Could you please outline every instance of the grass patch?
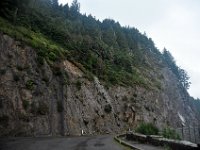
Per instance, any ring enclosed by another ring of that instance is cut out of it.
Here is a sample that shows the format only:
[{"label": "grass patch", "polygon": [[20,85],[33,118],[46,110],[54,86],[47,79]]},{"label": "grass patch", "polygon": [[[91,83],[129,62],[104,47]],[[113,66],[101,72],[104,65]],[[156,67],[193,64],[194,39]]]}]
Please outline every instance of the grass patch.
[{"label": "grass patch", "polygon": [[61,58],[65,55],[69,55],[69,51],[65,50],[59,45],[50,40],[40,33],[34,32],[24,27],[20,26],[15,26],[10,23],[2,18],[0,16],[0,32],[4,32],[2,33],[7,34],[10,36],[20,41],[29,45],[37,50],[38,57],[37,59],[39,63],[39,64],[43,64],[43,58],[49,59],[49,60],[54,62],[55,61],[59,58]]}]

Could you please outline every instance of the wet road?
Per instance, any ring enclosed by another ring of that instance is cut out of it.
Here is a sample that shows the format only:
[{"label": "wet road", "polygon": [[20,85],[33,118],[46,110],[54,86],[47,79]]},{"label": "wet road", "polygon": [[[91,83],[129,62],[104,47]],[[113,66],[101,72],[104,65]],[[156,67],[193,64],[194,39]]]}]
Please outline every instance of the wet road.
[{"label": "wet road", "polygon": [[113,136],[109,135],[104,135],[100,136],[92,136],[72,137],[47,137],[27,138],[0,138],[0,150],[124,150],[123,147],[113,140]]}]

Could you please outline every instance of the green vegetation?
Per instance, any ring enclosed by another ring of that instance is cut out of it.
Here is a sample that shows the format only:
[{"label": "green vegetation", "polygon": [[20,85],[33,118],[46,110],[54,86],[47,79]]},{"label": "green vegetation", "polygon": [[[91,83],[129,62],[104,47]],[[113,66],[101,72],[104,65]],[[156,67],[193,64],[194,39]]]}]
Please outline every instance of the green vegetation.
[{"label": "green vegetation", "polygon": [[189,77],[186,71],[177,66],[173,56],[172,56],[170,52],[165,49],[164,49],[163,53],[163,57],[168,66],[176,76],[179,80],[179,81],[186,90],[189,89],[191,82],[189,82]]},{"label": "green vegetation", "polygon": [[166,138],[180,140],[181,139],[178,133],[175,133],[177,132],[173,129],[169,127],[165,127],[167,128],[164,128],[162,132],[162,136]]},{"label": "green vegetation", "polygon": [[71,6],[67,4],[63,6],[58,4],[58,0],[0,0],[0,31],[22,42],[22,44],[27,44],[35,48],[37,55],[37,62],[39,66],[43,65],[45,59],[52,67],[55,62],[67,59],[80,65],[77,66],[87,75],[88,79],[93,79],[92,76],[95,75],[101,80],[108,85],[114,85],[116,84],[126,86],[140,85],[146,88],[155,88],[162,89],[156,76],[149,80],[148,73],[144,72],[153,66],[152,65],[161,62],[171,68],[185,88],[187,89],[190,83],[188,79],[187,73],[183,70],[176,66],[175,62],[172,58],[170,53],[165,49],[162,55],[155,46],[153,41],[144,34],[141,34],[136,28],[128,27],[123,27],[117,22],[110,19],[106,19],[101,22],[91,15],[86,16],[86,15],[80,13],[80,4],[75,0],[73,2]]},{"label": "green vegetation", "polygon": [[164,144],[164,148],[163,146],[164,150],[173,150],[169,147],[171,146],[165,145]]},{"label": "green vegetation", "polygon": [[34,84],[35,84],[33,80],[28,80],[26,83],[26,88],[30,90],[33,90],[34,86]]},{"label": "green vegetation", "polygon": [[156,126],[151,123],[143,123],[139,124],[140,125],[136,128],[136,132],[147,135],[158,135],[159,130]]},{"label": "green vegetation", "polygon": [[52,65],[53,74],[56,76],[61,76],[62,75],[62,71],[60,67],[55,65],[53,67]]},{"label": "green vegetation", "polygon": [[24,109],[27,110],[30,105],[29,101],[27,100],[23,100],[22,103]]},{"label": "green vegetation", "polygon": [[[136,132],[147,135],[159,135],[159,130],[156,126],[151,123],[142,123],[136,128]],[[169,127],[167,127],[162,130],[162,134],[161,134],[164,138],[175,139],[180,140],[180,137],[178,133],[175,133],[177,132],[173,129]]]},{"label": "green vegetation", "polygon": [[68,73],[65,71],[64,70],[62,76],[63,74],[63,85],[69,85],[70,84],[69,79]]},{"label": "green vegetation", "polygon": [[82,82],[79,80],[77,80],[75,84],[77,89],[80,90],[81,90]]},{"label": "green vegetation", "polygon": [[0,17],[0,31],[9,35],[17,40],[19,40],[31,46],[37,50],[38,57],[37,59],[39,64],[43,65],[43,58],[44,58],[51,61],[56,61],[57,58],[63,56],[61,55],[65,55],[67,53],[66,49],[65,52],[62,47],[58,46],[58,44],[56,44],[42,34],[38,32],[35,32],[31,30],[21,26],[15,26],[13,25],[9,22]]}]

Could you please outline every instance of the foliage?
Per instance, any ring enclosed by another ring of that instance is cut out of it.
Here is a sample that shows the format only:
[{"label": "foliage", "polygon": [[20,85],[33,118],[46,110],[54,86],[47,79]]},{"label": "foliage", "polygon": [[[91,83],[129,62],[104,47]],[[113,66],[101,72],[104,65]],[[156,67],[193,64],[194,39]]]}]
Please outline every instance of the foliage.
[{"label": "foliage", "polygon": [[178,133],[176,133],[176,131],[174,129],[167,127],[163,129],[162,134],[163,137],[171,139],[175,139],[180,140],[180,137]]},{"label": "foliage", "polygon": [[59,76],[63,75],[62,74],[62,71],[60,67],[55,65],[53,67],[52,65],[52,70],[54,75]]},{"label": "foliage", "polygon": [[164,145],[163,149],[164,147],[164,150],[172,150],[169,145]]},{"label": "foliage", "polygon": [[33,80],[28,80],[26,83],[26,88],[30,90],[33,90],[34,86],[34,84],[35,84]]},{"label": "foliage", "polygon": [[157,62],[161,60],[169,66],[177,76],[183,86],[187,89],[189,86],[188,78],[187,74],[178,68],[177,67],[173,58],[166,50],[162,55],[155,46],[153,41],[144,34],[142,34],[135,28],[127,27],[123,27],[117,22],[111,19],[106,19],[101,22],[91,15],[86,16],[86,15],[80,13],[80,5],[78,1],[74,0],[71,6],[67,4],[63,6],[58,4],[58,0],[14,0],[16,1],[8,0],[1,0],[0,5],[1,9],[0,12],[0,31],[9,35],[31,46],[37,50],[37,59],[38,65],[43,65],[45,58],[48,63],[52,64],[63,59],[68,59],[74,62],[76,62],[82,65],[89,79],[92,79],[92,76],[95,75],[109,85],[114,85],[116,84],[133,86],[135,84],[143,86],[147,88],[157,86],[159,90],[161,85],[152,83],[158,79],[148,80],[148,78],[143,72],[139,72],[135,70],[142,70],[139,68],[149,68],[145,56],[157,58]]},{"label": "foliage", "polygon": [[24,109],[27,110],[30,105],[29,101],[27,100],[23,100],[22,103]]},{"label": "foliage", "polygon": [[189,77],[186,71],[177,66],[175,61],[174,58],[170,52],[165,49],[164,49],[163,53],[163,57],[168,66],[176,76],[177,77],[179,81],[186,90],[189,89],[191,82],[189,82]]},{"label": "foliage", "polygon": [[191,82],[189,82],[189,77],[186,71],[180,68],[179,69],[179,77],[180,75],[179,80],[184,88],[187,89],[189,89]]},{"label": "foliage", "polygon": [[137,98],[135,97],[139,96],[135,93],[133,95],[133,97]]},{"label": "foliage", "polygon": [[62,74],[63,76],[63,82],[62,80],[63,85],[69,85],[70,83],[68,74],[65,70]]},{"label": "foliage", "polygon": [[140,125],[136,128],[136,132],[147,135],[158,135],[159,130],[156,126],[151,123],[143,123],[139,124]]},{"label": "foliage", "polygon": [[82,85],[82,82],[79,80],[77,80],[75,84],[77,89],[80,90]]},{"label": "foliage", "polygon": [[34,48],[37,49],[37,55],[38,64],[43,65],[43,60],[44,58],[52,61],[56,61],[58,57],[60,57],[67,54],[67,51],[53,42],[49,39],[44,36],[44,35],[40,33],[34,32],[24,27],[18,26],[14,26],[2,18],[0,16],[0,31],[9,35],[19,40],[28,44]]}]

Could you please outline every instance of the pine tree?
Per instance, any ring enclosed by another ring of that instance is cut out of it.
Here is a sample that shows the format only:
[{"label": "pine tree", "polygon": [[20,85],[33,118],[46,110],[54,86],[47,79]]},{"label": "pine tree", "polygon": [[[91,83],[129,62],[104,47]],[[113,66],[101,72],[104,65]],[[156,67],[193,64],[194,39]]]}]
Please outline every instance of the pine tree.
[{"label": "pine tree", "polygon": [[71,17],[72,19],[76,19],[79,15],[80,9],[80,2],[79,4],[77,0],[74,0],[72,3],[71,8],[70,6],[70,11]]},{"label": "pine tree", "polygon": [[57,9],[59,5],[58,0],[52,0],[52,3],[53,9]]},{"label": "pine tree", "polygon": [[179,73],[180,79],[179,80],[182,84],[183,86],[186,90],[189,89],[191,82],[189,82],[189,78],[190,79],[186,71],[182,69],[179,69]]}]

